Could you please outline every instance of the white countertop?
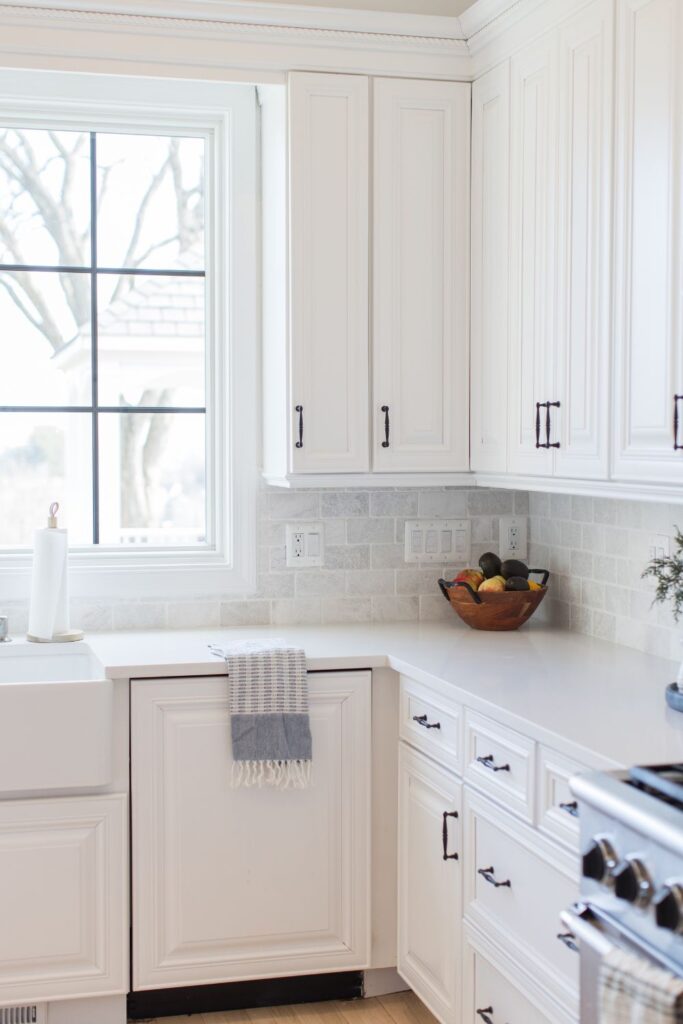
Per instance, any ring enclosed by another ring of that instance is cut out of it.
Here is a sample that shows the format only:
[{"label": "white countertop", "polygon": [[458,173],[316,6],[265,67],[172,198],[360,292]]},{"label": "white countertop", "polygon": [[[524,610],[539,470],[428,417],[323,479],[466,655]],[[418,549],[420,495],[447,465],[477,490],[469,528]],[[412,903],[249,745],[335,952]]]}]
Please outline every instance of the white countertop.
[{"label": "white countertop", "polygon": [[388,667],[425,682],[436,681],[452,687],[454,698],[579,759],[583,752],[589,765],[600,759],[622,767],[635,763],[683,761],[683,715],[666,708],[663,689],[675,677],[677,666],[671,661],[567,631],[532,625],[517,632],[481,632],[446,624],[361,625],[142,632],[91,635],[86,639],[112,679],[225,674],[225,665],[208,651],[209,644],[223,645],[245,638],[277,637],[305,649],[310,670]]}]

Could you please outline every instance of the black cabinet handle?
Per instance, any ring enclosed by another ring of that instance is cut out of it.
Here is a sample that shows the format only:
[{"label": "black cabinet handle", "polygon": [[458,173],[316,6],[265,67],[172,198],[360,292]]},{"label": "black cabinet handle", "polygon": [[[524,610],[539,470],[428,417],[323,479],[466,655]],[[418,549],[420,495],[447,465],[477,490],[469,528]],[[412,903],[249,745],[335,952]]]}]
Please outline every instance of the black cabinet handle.
[{"label": "black cabinet handle", "polygon": [[508,763],[501,765],[496,765],[494,759],[494,755],[487,755],[483,756],[478,756],[475,760],[486,768],[494,772],[505,771],[510,772],[511,768]]},{"label": "black cabinet handle", "polygon": [[381,410],[384,414],[384,424],[385,438],[381,446],[384,448],[388,448],[390,444],[389,438],[390,434],[389,405],[382,405]]},{"label": "black cabinet handle", "polygon": [[536,412],[535,429],[535,433],[536,449],[539,449],[541,447],[540,438],[540,415],[541,403],[536,402]]},{"label": "black cabinet handle", "polygon": [[506,887],[511,888],[511,882],[509,879],[504,881],[497,881],[495,878],[494,867],[492,866],[484,869],[478,869],[478,874],[482,876],[487,882],[497,888],[502,887]]},{"label": "black cabinet handle", "polygon": [[569,802],[563,802],[559,804],[559,808],[568,814],[576,818],[580,817],[579,816],[578,805],[577,801],[573,801]]},{"label": "black cabinet handle", "polygon": [[458,812],[443,812],[442,834],[443,856],[444,861],[451,859],[456,860],[460,859],[457,853],[448,854],[448,817],[458,818]]},{"label": "black cabinet handle", "polygon": [[576,938],[571,932],[557,933],[557,939],[563,943],[568,949],[579,954],[579,948],[576,942]]},{"label": "black cabinet handle", "polygon": [[294,408],[298,415],[298,439],[295,446],[297,449],[301,449],[303,446],[303,405],[298,405]]},{"label": "black cabinet handle", "polygon": [[674,449],[675,451],[683,449],[683,444],[678,443],[679,414],[678,405],[679,401],[683,400],[683,395],[679,394],[675,394],[673,397],[674,402],[673,421]]},{"label": "black cabinet handle", "polygon": [[441,729],[441,722],[429,723],[426,714],[419,716],[413,716],[413,721],[417,723],[418,725],[427,729]]},{"label": "black cabinet handle", "polygon": [[[553,402],[536,402],[536,417],[535,430],[536,442],[535,447],[538,449],[543,449],[560,448],[560,442],[551,443],[550,439],[551,433],[551,408],[560,408],[561,404],[559,401]],[[544,407],[546,411],[545,430],[546,438],[545,442],[540,442],[541,420],[541,416],[540,411]]]},{"label": "black cabinet handle", "polygon": [[477,1015],[483,1020],[484,1024],[494,1024],[494,1023],[490,1015],[494,1012],[492,1006],[490,1006],[485,1008],[476,1010]]}]

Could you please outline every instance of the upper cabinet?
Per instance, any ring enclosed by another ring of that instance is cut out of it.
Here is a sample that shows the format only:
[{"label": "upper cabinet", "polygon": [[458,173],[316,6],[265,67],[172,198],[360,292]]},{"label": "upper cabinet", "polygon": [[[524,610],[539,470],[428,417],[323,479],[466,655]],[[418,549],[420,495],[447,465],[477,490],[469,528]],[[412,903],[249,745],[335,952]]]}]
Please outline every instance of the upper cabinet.
[{"label": "upper cabinet", "polygon": [[617,129],[615,332],[614,475],[619,479],[671,484],[683,482],[683,451],[674,447],[683,443],[683,277],[681,247],[683,236],[683,91],[680,55],[683,44],[683,7],[678,0],[621,0],[618,6]]},{"label": "upper cabinet", "polygon": [[368,190],[369,186],[368,79],[361,76],[295,73],[290,76],[289,111],[291,393],[291,468],[298,473],[364,472],[369,468],[368,417]]},{"label": "upper cabinet", "polygon": [[372,366],[374,407],[373,467],[378,470],[454,472],[469,469],[468,418],[469,376],[468,358],[469,170],[470,85],[463,84],[385,79],[374,81],[373,308]]}]

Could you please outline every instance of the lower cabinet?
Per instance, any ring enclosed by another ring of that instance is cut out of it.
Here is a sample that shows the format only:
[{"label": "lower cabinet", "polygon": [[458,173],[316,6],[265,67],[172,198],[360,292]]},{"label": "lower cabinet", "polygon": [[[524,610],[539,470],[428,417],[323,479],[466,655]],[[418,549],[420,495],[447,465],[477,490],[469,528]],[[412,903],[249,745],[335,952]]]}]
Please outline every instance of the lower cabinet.
[{"label": "lower cabinet", "polygon": [[459,1022],[461,945],[460,940],[462,907],[461,896],[461,784],[455,776],[439,767],[422,754],[400,742],[399,750],[398,935],[398,972],[443,1024]]},{"label": "lower cabinet", "polygon": [[105,796],[4,801],[0,805],[0,1006],[81,996],[122,994],[128,990],[127,800],[125,794]]},{"label": "lower cabinet", "polygon": [[131,682],[133,853],[133,988],[137,990],[366,968],[370,943],[370,791],[371,677],[368,671],[311,674],[310,709],[313,744],[312,785],[304,791],[232,787],[227,677],[135,681]]}]

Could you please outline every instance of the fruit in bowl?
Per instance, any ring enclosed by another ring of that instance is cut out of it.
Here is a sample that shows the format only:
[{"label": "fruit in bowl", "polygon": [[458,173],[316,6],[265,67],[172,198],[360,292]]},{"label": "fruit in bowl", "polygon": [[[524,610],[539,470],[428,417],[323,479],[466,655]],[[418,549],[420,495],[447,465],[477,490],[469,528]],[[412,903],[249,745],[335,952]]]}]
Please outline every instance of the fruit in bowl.
[{"label": "fruit in bowl", "polygon": [[495,576],[485,579],[479,588],[479,592],[504,592],[506,588],[506,582],[502,575],[495,575]]},{"label": "fruit in bowl", "polygon": [[459,582],[467,583],[472,589],[476,591],[484,581],[484,574],[479,570],[471,568],[467,568],[460,571],[453,581],[454,583]]},{"label": "fruit in bowl", "polygon": [[[501,560],[495,552],[486,552],[479,560],[479,569],[467,568],[460,571],[452,581],[439,580],[439,586],[444,596],[463,621],[473,628],[487,630],[514,630],[526,622],[534,612],[545,596],[549,573],[545,570],[531,569],[523,562],[518,559]],[[540,575],[540,582],[532,577]]]}]

